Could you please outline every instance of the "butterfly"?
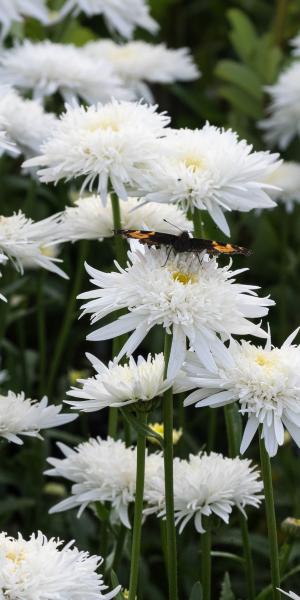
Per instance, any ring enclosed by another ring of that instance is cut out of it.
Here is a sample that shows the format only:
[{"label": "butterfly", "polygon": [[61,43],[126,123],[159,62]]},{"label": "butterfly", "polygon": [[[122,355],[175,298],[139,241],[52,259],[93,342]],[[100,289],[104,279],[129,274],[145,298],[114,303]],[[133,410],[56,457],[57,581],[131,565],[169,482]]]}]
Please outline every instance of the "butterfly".
[{"label": "butterfly", "polygon": [[209,255],[233,254],[239,254],[248,256],[252,253],[249,249],[229,243],[218,242],[213,240],[198,238],[191,238],[188,231],[182,231],[179,235],[175,235],[153,231],[137,230],[126,230],[120,229],[115,231],[116,234],[126,238],[138,240],[139,242],[148,246],[157,246],[155,247],[165,246],[176,253],[193,252],[197,254],[205,250]]}]

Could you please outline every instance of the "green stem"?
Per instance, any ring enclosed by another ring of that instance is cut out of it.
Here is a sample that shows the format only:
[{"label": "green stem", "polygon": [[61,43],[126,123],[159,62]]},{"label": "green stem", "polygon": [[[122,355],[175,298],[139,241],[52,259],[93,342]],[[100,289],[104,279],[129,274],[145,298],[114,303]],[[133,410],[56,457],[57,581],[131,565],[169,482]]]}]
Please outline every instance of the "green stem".
[{"label": "green stem", "polygon": [[193,213],[194,236],[194,237],[198,238],[202,238],[206,236],[205,235],[204,228],[202,222],[201,210],[195,207]]},{"label": "green stem", "polygon": [[[112,214],[114,230],[118,230],[122,228],[121,214],[119,198],[113,191],[110,195],[111,199]],[[114,240],[115,246],[115,255],[116,259],[121,266],[125,266],[126,262],[127,253],[124,240],[118,235],[116,235]]]},{"label": "green stem", "polygon": [[[129,589],[129,600],[135,600],[137,593],[139,568],[141,541],[142,520],[143,502],[144,489],[145,467],[146,438],[144,433],[138,432],[137,437],[137,460],[136,483],[136,487],[134,513],[134,520],[132,541],[131,558],[130,578]],[[147,421],[147,413],[145,412],[138,413],[138,417],[141,423],[146,425]]]},{"label": "green stem", "polygon": [[39,364],[39,396],[42,396],[45,390],[45,383],[46,361],[46,324],[45,326],[44,293],[45,271],[41,271],[38,276],[37,293],[37,314],[38,334],[39,356],[40,363]]},{"label": "green stem", "polygon": [[211,600],[211,534],[210,527],[208,519],[203,518],[203,524],[205,531],[201,536],[201,579],[203,594],[203,600]]},{"label": "green stem", "polygon": [[[172,388],[170,388],[164,393],[163,402],[164,445],[165,492],[166,514],[166,530],[167,540],[168,562],[168,573],[169,595],[169,600],[178,600],[177,567],[176,534],[174,515],[173,469],[173,399]],[[172,341],[172,335],[165,333],[165,340],[164,354],[165,364],[165,377],[166,377],[170,354]]]},{"label": "green stem", "polygon": [[271,579],[272,581],[272,594],[273,600],[280,600],[281,594],[277,589],[280,585],[280,573],[278,547],[276,521],[274,504],[272,480],[272,475],[270,458],[266,450],[264,441],[261,437],[261,429],[259,435],[259,441],[261,465],[262,475],[264,484],[265,504],[266,516],[268,532],[270,552]]},{"label": "green stem", "polygon": [[76,298],[80,290],[84,268],[84,264],[87,254],[88,245],[86,239],[80,242],[79,254],[75,276],[64,316],[58,338],[54,349],[54,353],[47,384],[47,392],[48,396],[51,396],[54,382],[59,368],[70,330],[72,324],[74,320],[75,316]]},{"label": "green stem", "polygon": [[289,0],[277,0],[273,31],[274,43],[281,46],[284,38],[284,32],[286,20],[288,9]]},{"label": "green stem", "polygon": [[[244,558],[245,562],[245,574],[247,585],[247,596],[248,600],[254,600],[255,596],[255,581],[253,559],[249,535],[248,525],[247,520],[241,512],[239,517],[242,537]],[[228,444],[229,456],[233,458],[239,454],[240,437],[234,422],[234,405],[228,405],[224,407],[224,410]]]},{"label": "green stem", "polygon": [[[115,193],[111,192],[110,196],[111,200],[113,223],[114,230],[118,230],[122,228],[121,212],[120,207],[119,198]],[[115,258],[121,266],[125,266],[126,262],[127,253],[124,241],[120,236],[116,235],[114,239]],[[109,407],[108,430],[108,435],[114,439],[117,437],[118,421],[118,408]],[[113,342],[112,352],[114,357],[118,354],[126,340],[127,337],[121,336],[114,339]]]}]

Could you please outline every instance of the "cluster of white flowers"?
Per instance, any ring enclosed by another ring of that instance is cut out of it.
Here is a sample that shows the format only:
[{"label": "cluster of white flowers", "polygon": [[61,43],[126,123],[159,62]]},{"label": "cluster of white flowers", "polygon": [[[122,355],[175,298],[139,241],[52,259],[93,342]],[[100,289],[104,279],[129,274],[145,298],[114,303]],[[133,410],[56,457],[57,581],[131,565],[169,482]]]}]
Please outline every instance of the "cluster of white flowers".
[{"label": "cluster of white flowers", "polygon": [[109,62],[100,58],[96,62],[80,49],[72,45],[53,43],[47,40],[37,43],[25,39],[25,42],[3,52],[0,58],[0,82],[11,85],[23,91],[32,91],[34,99],[41,99],[59,91],[65,101],[72,103],[80,98],[88,103],[107,102],[113,97],[120,99],[130,99],[131,94],[124,86],[120,78],[114,71]]},{"label": "cluster of white flowers", "polygon": [[87,270],[96,289],[82,294],[78,297],[89,301],[82,306],[84,313],[92,313],[92,324],[118,309],[127,308],[129,312],[111,323],[100,328],[88,335],[87,339],[96,341],[108,339],[133,331],[118,356],[118,360],[125,354],[131,355],[154,325],[161,324],[168,332],[173,325],[173,338],[168,370],[168,377],[173,378],[182,365],[185,355],[187,338],[199,357],[208,368],[217,369],[215,357],[228,353],[218,335],[227,338],[233,334],[265,336],[260,326],[251,322],[249,318],[259,318],[266,315],[273,301],[268,298],[258,298],[254,290],[258,287],[235,283],[235,276],[242,271],[230,271],[230,265],[220,268],[216,261],[205,256],[201,262],[196,255],[179,254],[170,256],[166,264],[166,250],[151,249],[145,248],[138,244],[134,251],[128,252],[129,262],[127,267],[116,272],[107,273],[87,266]]},{"label": "cluster of white flowers", "polygon": [[[75,201],[75,205],[66,207],[59,217],[59,224],[57,232],[57,236],[62,241],[76,241],[82,239],[91,239],[100,240],[114,235],[114,226],[113,221],[112,206],[110,202],[105,206],[102,205],[100,197],[96,195],[86,196]],[[136,198],[129,198],[127,202],[120,200],[121,223],[123,229],[142,229],[151,230],[174,234],[176,228],[189,231],[192,227],[192,223],[186,218],[185,214],[180,208],[175,205],[165,205],[158,207],[156,203],[150,203],[144,204]]]},{"label": "cluster of white flowers", "polygon": [[[261,499],[262,483],[259,477],[259,473],[249,460],[237,458],[230,459],[214,453],[209,455],[201,453],[197,455],[190,455],[189,460],[174,459],[174,497],[176,521],[181,531],[189,520],[194,518],[196,530],[202,534],[201,519],[203,515],[209,516],[215,514],[227,523],[233,506],[237,506],[242,512],[247,505],[258,507]],[[118,440],[96,438],[82,444],[73,450],[59,443],[65,457],[61,459],[53,458],[47,460],[54,467],[46,472],[50,476],[60,476],[72,481],[72,495],[52,508],[51,512],[63,511],[75,507],[80,507],[79,515],[89,503],[97,501],[111,503],[120,520],[129,528],[128,505],[135,500],[136,461],[136,451],[135,447],[126,448],[124,443]],[[144,497],[145,505],[144,515],[155,513],[160,517],[165,517],[164,466],[162,453],[146,454],[145,481]]]},{"label": "cluster of white flowers", "polygon": [[284,203],[288,212],[291,212],[295,203],[300,203],[300,163],[285,161],[280,164],[273,173],[266,178],[266,182],[277,187],[277,189],[271,190],[271,196],[276,201],[280,201]]},{"label": "cluster of white flowers", "polygon": [[164,128],[169,124],[169,116],[157,113],[155,106],[147,106],[139,103],[121,102],[114,100],[106,105],[98,104],[87,107],[68,107],[53,131],[51,136],[42,146],[41,155],[25,162],[25,166],[41,167],[38,173],[42,182],[57,182],[62,179],[68,180],[79,177],[84,177],[82,190],[88,187],[91,191],[95,181],[104,205],[106,202],[109,183],[121,198],[126,200],[128,194],[125,187],[140,188],[146,173],[150,171],[157,160],[157,153],[156,149],[158,138],[164,134]]},{"label": "cluster of white flowers", "polygon": [[67,393],[77,398],[83,398],[84,400],[67,402],[74,408],[89,412],[97,411],[108,406],[120,407],[139,402],[146,402],[154,398],[162,395],[170,386],[170,382],[164,379],[164,369],[165,365],[163,353],[154,356],[148,355],[147,360],[140,356],[138,357],[137,362],[131,356],[128,364],[120,365],[110,362],[107,368],[102,362],[92,355],[86,354],[96,372],[96,376],[78,380],[82,385],[82,389],[73,388]]},{"label": "cluster of white flowers", "polygon": [[15,152],[15,148],[24,153],[28,158],[33,155],[39,152],[41,145],[47,138],[55,125],[57,119],[53,114],[45,112],[38,102],[31,100],[21,98],[16,91],[6,86],[0,87],[0,117],[2,126],[8,137],[15,145],[12,150],[11,145],[6,148],[10,155]]},{"label": "cluster of white flowers", "polygon": [[241,445],[241,453],[246,451],[260,425],[261,433],[267,451],[270,456],[277,454],[278,446],[284,444],[284,426],[300,448],[300,346],[291,345],[299,330],[298,328],[287,339],[280,348],[272,347],[269,333],[264,349],[243,340],[240,344],[232,339],[226,360],[218,359],[218,369],[214,372],[202,366],[194,353],[189,354],[184,365],[184,373],[178,377],[178,386],[180,390],[198,388],[185,399],[185,405],[194,404],[198,407],[208,406],[218,407],[239,401],[241,413],[247,415],[247,421]]},{"label": "cluster of white flowers", "polygon": [[120,34],[125,38],[131,38],[136,27],[141,27],[152,33],[157,32],[158,25],[150,15],[146,0],[127,0],[125,4],[123,0],[66,0],[60,13],[62,17],[71,12],[75,14],[83,12],[90,17],[97,14],[102,15],[105,20],[109,30],[114,30]]},{"label": "cluster of white flowers", "polygon": [[40,267],[59,275],[64,278],[68,278],[66,274],[58,267],[57,262],[61,262],[59,258],[55,258],[52,244],[56,241],[57,227],[57,215],[53,215],[45,219],[35,222],[31,219],[27,218],[21,210],[8,217],[4,216],[0,216],[0,249],[5,255],[11,259],[17,269],[22,273],[27,268]]},{"label": "cluster of white flowers", "polygon": [[106,593],[107,587],[104,583],[102,575],[97,572],[103,560],[100,556],[93,556],[76,548],[73,541],[63,546],[63,541],[54,538],[48,539],[40,532],[31,535],[28,541],[19,533],[17,538],[9,537],[4,531],[0,536],[0,593],[2,598],[29,600],[45,598],[60,600],[82,600],[83,598],[91,600],[109,600],[117,595],[120,589],[119,585],[111,592]]},{"label": "cluster of white flowers", "polygon": [[[251,466],[251,461],[237,457],[233,459],[223,457],[221,454],[212,453],[208,455],[204,452],[196,455],[190,455],[188,460],[174,458],[174,502],[175,518],[180,533],[189,521],[194,519],[195,530],[200,533],[204,532],[202,521],[203,516],[208,517],[214,514],[227,523],[233,507],[237,507],[245,514],[244,508],[248,505],[258,507],[262,497],[261,493],[263,485],[255,466]],[[154,476],[147,475],[145,486],[145,498],[149,506],[146,510],[147,514],[154,512],[160,517],[165,517],[164,471],[162,460],[158,469],[152,471]]]},{"label": "cluster of white flowers", "polygon": [[271,102],[268,110],[269,116],[260,123],[261,128],[265,131],[265,140],[272,145],[277,144],[279,148],[284,150],[289,144],[295,136],[300,136],[300,61],[295,61],[280,74],[277,82],[273,85],[266,88],[271,98]]},{"label": "cluster of white flowers", "polygon": [[6,396],[0,395],[0,437],[4,438],[17,444],[22,444],[23,442],[20,436],[41,437],[39,433],[43,429],[60,426],[70,422],[77,418],[77,415],[71,414],[61,414],[62,405],[48,405],[47,397],[43,397],[40,402],[26,398],[24,392],[16,394],[10,390]]},{"label": "cluster of white flowers", "polygon": [[13,24],[13,23],[22,21],[24,17],[31,17],[36,19],[46,25],[49,21],[48,10],[46,4],[46,0],[0,0],[0,17],[1,31],[0,40],[3,40],[9,32]]},{"label": "cluster of white flowers", "polygon": [[157,83],[172,83],[176,81],[190,81],[199,78],[200,74],[191,56],[188,48],[171,49],[167,48],[165,44],[152,44],[142,41],[132,41],[122,45],[115,42],[109,39],[91,42],[84,46],[83,50],[96,62],[102,58],[106,59],[112,66],[115,71],[124,82],[128,89],[132,89],[137,97],[142,97],[151,103],[153,99],[149,86],[146,84]]}]

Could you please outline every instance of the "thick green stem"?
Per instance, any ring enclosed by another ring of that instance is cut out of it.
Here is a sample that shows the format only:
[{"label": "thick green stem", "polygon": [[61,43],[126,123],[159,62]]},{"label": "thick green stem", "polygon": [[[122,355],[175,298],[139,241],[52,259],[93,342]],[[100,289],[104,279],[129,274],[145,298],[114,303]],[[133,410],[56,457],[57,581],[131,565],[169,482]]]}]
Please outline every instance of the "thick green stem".
[{"label": "thick green stem", "polygon": [[[110,196],[111,200],[113,223],[114,231],[118,230],[122,228],[121,213],[119,199],[115,193],[111,192]],[[114,239],[114,243],[115,257],[117,261],[121,266],[125,266],[127,253],[125,248],[124,241],[120,236],[116,235]],[[108,430],[108,435],[114,439],[117,437],[118,421],[118,408],[109,407]],[[112,351],[114,357],[118,354],[122,347],[126,338],[123,336],[114,339]]]},{"label": "thick green stem", "polygon": [[203,594],[203,600],[211,600],[211,534],[209,520],[203,517],[203,524],[205,531],[201,536],[201,579]]},{"label": "thick green stem", "polygon": [[200,209],[196,208],[194,208],[193,217],[194,233],[194,237],[199,238],[204,238],[205,236],[201,213]]},{"label": "thick green stem", "polygon": [[[169,595],[169,600],[178,600],[177,567],[176,534],[174,514],[173,468],[173,399],[172,388],[170,388],[164,393],[163,402],[164,443],[164,458],[165,480],[166,523],[167,546],[168,558],[168,573]],[[170,354],[172,341],[172,335],[165,333],[165,340],[164,354],[165,364],[165,377],[166,377]]]},{"label": "thick green stem", "polygon": [[80,244],[79,254],[75,276],[64,316],[58,338],[54,350],[53,359],[50,370],[47,386],[47,392],[48,396],[51,396],[54,382],[57,374],[67,341],[71,326],[75,317],[76,298],[80,290],[84,268],[84,263],[86,258],[88,245],[86,240],[82,240]]},{"label": "thick green stem", "polygon": [[289,0],[277,0],[276,5],[276,9],[274,22],[273,33],[274,42],[278,45],[281,46],[284,39],[284,33],[288,9]]},{"label": "thick green stem", "polygon": [[38,334],[39,356],[39,386],[38,388],[39,392],[39,396],[42,396],[45,390],[46,357],[46,327],[45,320],[44,297],[44,293],[45,271],[41,271],[38,276],[37,293],[37,312]]},{"label": "thick green stem", "polygon": [[280,573],[278,547],[276,522],[274,502],[273,494],[272,475],[270,458],[266,450],[264,441],[261,437],[261,429],[259,435],[259,444],[260,450],[261,468],[264,485],[265,503],[266,516],[268,532],[270,553],[271,578],[272,582],[272,594],[273,600],[280,600],[281,594],[277,588],[280,587]]},{"label": "thick green stem", "polygon": [[[239,517],[242,536],[243,548],[245,563],[245,574],[247,585],[247,596],[248,600],[254,600],[255,596],[255,583],[253,559],[249,535],[247,519],[241,513]],[[234,410],[234,405],[228,405],[224,407],[224,410],[228,444],[229,456],[234,457],[239,454],[239,447],[240,443],[239,434],[235,426],[233,410]]]},{"label": "thick green stem", "polygon": [[[146,437],[143,433],[138,432],[137,437],[137,460],[136,483],[136,487],[134,513],[134,520],[132,541],[130,574],[129,593],[129,600],[135,600],[137,593],[140,555],[141,541],[142,519],[143,504],[145,467]],[[140,412],[137,416],[142,424],[147,424],[147,412]]]}]

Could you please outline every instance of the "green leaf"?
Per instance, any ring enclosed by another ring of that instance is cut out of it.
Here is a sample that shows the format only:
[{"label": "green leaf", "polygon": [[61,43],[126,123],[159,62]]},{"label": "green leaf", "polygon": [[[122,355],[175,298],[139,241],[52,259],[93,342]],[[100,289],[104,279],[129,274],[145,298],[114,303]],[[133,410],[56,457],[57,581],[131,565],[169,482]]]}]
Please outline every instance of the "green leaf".
[{"label": "green leaf", "polygon": [[191,593],[189,597],[189,600],[202,600],[203,596],[202,587],[200,582],[199,581],[195,583],[192,589]]},{"label": "green leaf", "polygon": [[249,97],[249,94],[242,90],[234,86],[228,86],[221,86],[219,90],[219,94],[230,103],[233,107],[249,117],[256,120],[260,119],[263,116],[261,107],[259,103],[253,98]]},{"label": "green leaf", "polygon": [[231,584],[230,577],[228,572],[226,572],[222,583],[221,588],[220,600],[235,600],[235,596],[232,590]]},{"label": "green leaf", "polygon": [[96,40],[97,38],[93,32],[89,28],[79,25],[76,21],[72,21],[67,28],[62,37],[61,43],[71,44],[70,43],[78,46],[82,46],[88,42]]},{"label": "green leaf", "polygon": [[100,502],[96,502],[95,504],[96,510],[97,515],[100,521],[107,522],[109,518],[110,512],[109,510],[104,504]]},{"label": "green leaf", "polygon": [[237,9],[230,9],[227,13],[228,19],[232,27],[232,30],[229,37],[236,52],[243,62],[251,65],[256,50],[257,38],[256,32],[249,18],[241,11]]},{"label": "green leaf", "polygon": [[[119,586],[120,585],[116,574],[114,570],[111,570],[111,583],[113,588],[115,588]],[[121,589],[115,597],[116,600],[124,600],[124,597],[121,591]]]},{"label": "green leaf", "polygon": [[0,502],[0,515],[8,513],[12,513],[16,511],[22,511],[34,506],[36,501],[32,498],[21,498],[10,496],[6,496],[8,497]]},{"label": "green leaf", "polygon": [[136,432],[148,437],[154,438],[159,444],[162,449],[164,446],[164,442],[163,437],[149,427],[143,424],[131,414],[127,413],[129,412],[122,409],[121,408],[121,412],[123,416],[128,422],[135,430]]},{"label": "green leaf", "polygon": [[217,65],[215,72],[217,76],[237,86],[255,98],[260,101],[263,97],[263,93],[260,80],[254,71],[250,67],[243,65],[231,60],[221,60]]}]

